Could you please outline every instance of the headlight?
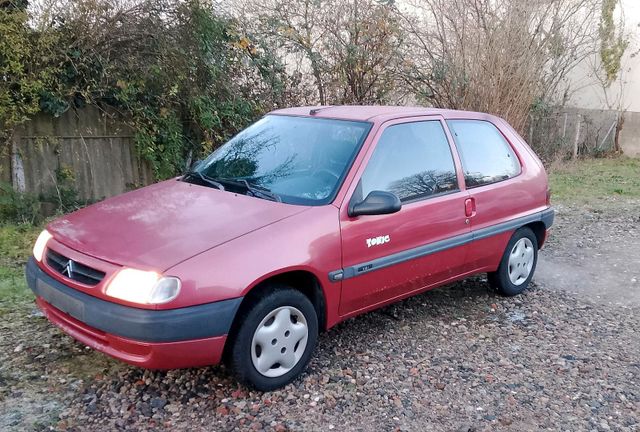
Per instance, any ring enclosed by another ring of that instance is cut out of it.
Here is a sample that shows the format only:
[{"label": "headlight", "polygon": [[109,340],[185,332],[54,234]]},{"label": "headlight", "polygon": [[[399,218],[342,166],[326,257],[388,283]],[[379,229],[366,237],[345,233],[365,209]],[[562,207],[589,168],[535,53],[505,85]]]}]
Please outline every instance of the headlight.
[{"label": "headlight", "polygon": [[165,277],[153,271],[145,271],[128,268],[124,268],[117,273],[113,279],[109,282],[106,290],[106,294],[112,297],[136,303],[145,304],[157,304],[166,303],[176,298],[180,291],[181,283],[179,279],[174,277]]},{"label": "headlight", "polygon": [[44,251],[46,247],[47,242],[53,237],[47,230],[43,230],[38,237],[33,248],[33,254],[35,259],[39,262],[41,262],[43,257]]}]

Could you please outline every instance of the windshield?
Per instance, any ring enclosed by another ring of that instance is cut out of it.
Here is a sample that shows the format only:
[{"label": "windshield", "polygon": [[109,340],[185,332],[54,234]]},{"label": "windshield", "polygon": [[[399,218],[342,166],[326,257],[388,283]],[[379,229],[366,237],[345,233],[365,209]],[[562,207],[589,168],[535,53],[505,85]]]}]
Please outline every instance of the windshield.
[{"label": "windshield", "polygon": [[[371,126],[371,123],[329,119],[270,115],[263,118],[237,135],[214,152],[198,166],[197,171],[208,179],[227,185],[232,181],[246,185],[245,190],[269,192],[285,203],[312,205],[326,204],[332,200]],[[254,192],[253,196],[263,197]]]}]

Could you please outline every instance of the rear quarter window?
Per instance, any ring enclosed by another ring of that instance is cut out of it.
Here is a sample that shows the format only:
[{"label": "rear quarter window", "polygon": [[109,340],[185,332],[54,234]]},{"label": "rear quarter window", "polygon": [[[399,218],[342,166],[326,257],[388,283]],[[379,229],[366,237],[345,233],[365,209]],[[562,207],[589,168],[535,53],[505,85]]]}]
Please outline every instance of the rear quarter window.
[{"label": "rear quarter window", "polygon": [[447,123],[453,135],[462,163],[466,187],[471,188],[493,183],[508,179],[517,176],[521,170],[520,163],[512,148],[497,128],[491,122],[479,120],[449,120]]}]

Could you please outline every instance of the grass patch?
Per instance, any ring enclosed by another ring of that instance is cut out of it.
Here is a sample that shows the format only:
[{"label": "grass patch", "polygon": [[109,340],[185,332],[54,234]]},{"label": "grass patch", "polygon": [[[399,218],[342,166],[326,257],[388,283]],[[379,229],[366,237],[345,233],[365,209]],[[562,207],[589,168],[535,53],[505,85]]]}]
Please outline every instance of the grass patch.
[{"label": "grass patch", "polygon": [[626,157],[614,157],[616,158],[590,159],[568,162],[560,166],[550,167],[549,177],[553,200],[563,202],[588,203],[612,197],[635,198],[640,198],[640,159],[634,159]]},{"label": "grass patch", "polygon": [[38,226],[26,225],[0,225],[0,307],[5,307],[13,304],[18,301],[28,300],[32,295],[26,284],[24,273],[24,265],[31,254],[32,247],[36,239],[42,228]]}]

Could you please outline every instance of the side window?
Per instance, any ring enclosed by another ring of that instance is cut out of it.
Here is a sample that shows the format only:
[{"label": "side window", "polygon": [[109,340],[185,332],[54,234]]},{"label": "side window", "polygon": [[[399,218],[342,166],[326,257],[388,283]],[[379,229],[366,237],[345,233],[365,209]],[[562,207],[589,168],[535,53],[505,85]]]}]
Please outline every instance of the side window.
[{"label": "side window", "polygon": [[504,180],[518,175],[521,169],[520,164],[510,145],[495,126],[491,122],[476,120],[451,120],[447,122],[453,134],[461,159],[467,187],[471,188]]},{"label": "side window", "polygon": [[441,193],[457,190],[458,186],[451,149],[440,121],[423,121],[394,125],[389,127],[383,132],[361,179],[357,193],[364,198],[372,191],[377,190],[393,192],[403,201],[418,199]]}]

